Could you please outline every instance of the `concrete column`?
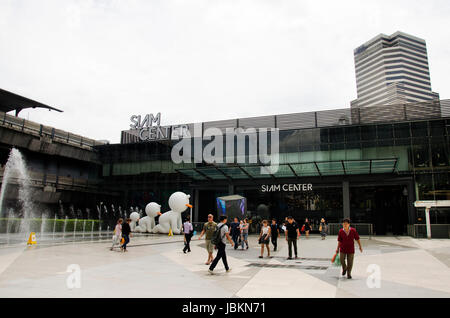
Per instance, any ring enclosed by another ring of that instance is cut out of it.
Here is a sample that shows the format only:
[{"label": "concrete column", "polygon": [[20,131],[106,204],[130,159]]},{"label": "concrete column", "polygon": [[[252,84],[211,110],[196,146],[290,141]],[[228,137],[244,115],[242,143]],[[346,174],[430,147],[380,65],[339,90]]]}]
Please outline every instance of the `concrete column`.
[{"label": "concrete column", "polygon": [[234,193],[235,188],[233,184],[229,184],[228,187],[228,193],[229,195],[233,195]]},{"label": "concrete column", "polygon": [[350,198],[349,187],[349,183],[348,181],[344,181],[342,182],[343,196],[343,218],[350,218]]}]

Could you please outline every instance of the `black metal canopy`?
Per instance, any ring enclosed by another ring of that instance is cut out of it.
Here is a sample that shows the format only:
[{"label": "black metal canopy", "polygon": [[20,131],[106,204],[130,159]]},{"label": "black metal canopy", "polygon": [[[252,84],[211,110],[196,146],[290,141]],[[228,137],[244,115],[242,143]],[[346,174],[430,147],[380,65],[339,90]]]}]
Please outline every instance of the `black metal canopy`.
[{"label": "black metal canopy", "polygon": [[272,174],[268,169],[263,174],[265,166],[259,164],[247,165],[243,164],[223,165],[213,165],[201,167],[182,169],[175,169],[180,173],[194,180],[207,180],[211,181],[216,180],[252,179],[271,178],[276,179],[290,177],[313,177],[317,176],[322,177],[326,176],[368,174],[393,173],[396,171],[398,158],[388,158],[384,159],[339,160],[329,161],[320,161],[293,163],[280,163],[277,172]]},{"label": "black metal canopy", "polygon": [[17,116],[22,109],[27,108],[44,108],[55,111],[62,112],[62,110],[57,109],[53,107],[46,105],[30,99],[13,93],[2,89],[0,89],[0,111],[5,112],[9,112],[15,110]]}]

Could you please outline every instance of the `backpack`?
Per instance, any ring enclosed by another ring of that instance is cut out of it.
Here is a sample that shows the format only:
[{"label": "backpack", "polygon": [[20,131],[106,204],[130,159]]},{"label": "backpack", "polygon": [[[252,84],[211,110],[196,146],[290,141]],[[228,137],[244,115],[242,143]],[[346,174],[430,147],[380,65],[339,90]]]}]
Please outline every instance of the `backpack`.
[{"label": "backpack", "polygon": [[221,229],[225,224],[220,225],[222,226],[217,227],[211,239],[211,243],[216,246],[222,241],[222,238],[220,234],[221,233]]}]

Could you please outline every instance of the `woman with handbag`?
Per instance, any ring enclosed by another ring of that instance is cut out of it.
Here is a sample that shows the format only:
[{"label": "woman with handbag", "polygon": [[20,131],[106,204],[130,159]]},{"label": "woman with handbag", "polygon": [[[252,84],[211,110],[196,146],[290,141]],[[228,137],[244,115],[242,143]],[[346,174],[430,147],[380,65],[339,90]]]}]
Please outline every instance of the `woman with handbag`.
[{"label": "woman with handbag", "polygon": [[270,253],[270,248],[269,246],[271,234],[271,229],[269,225],[268,227],[268,222],[269,221],[265,220],[262,222],[263,226],[261,228],[260,235],[258,241],[260,245],[261,243],[261,254],[259,257],[259,258],[263,258],[264,251],[264,247],[266,247],[268,252],[268,258],[271,258]]},{"label": "woman with handbag", "polygon": [[114,235],[112,239],[112,245],[110,250],[112,251],[115,245],[120,244],[120,241],[122,237],[122,224],[123,220],[121,217],[117,222],[117,223],[114,230]]}]

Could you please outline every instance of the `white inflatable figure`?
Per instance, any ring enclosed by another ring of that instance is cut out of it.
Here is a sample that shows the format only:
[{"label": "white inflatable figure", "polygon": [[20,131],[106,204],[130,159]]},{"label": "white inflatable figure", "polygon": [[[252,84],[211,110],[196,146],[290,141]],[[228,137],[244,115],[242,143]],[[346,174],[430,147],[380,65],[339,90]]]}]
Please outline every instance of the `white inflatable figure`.
[{"label": "white inflatable figure", "polygon": [[161,211],[161,206],[155,202],[151,202],[146,206],[145,211],[147,215],[139,220],[139,224],[135,229],[136,232],[152,232],[154,227],[155,227],[155,217],[161,214],[160,209]]},{"label": "white inflatable figure", "polygon": [[140,218],[139,213],[135,212],[132,212],[130,215],[131,222],[130,224],[130,228],[132,232],[134,232],[136,228],[136,223],[139,219]]},{"label": "white inflatable figure", "polygon": [[162,214],[159,219],[159,224],[154,227],[153,233],[163,233],[168,234],[171,228],[173,234],[182,234],[182,224],[181,213],[185,211],[188,207],[192,209],[192,205],[189,204],[189,200],[190,196],[182,192],[175,192],[170,196],[168,204],[171,210]]}]

